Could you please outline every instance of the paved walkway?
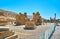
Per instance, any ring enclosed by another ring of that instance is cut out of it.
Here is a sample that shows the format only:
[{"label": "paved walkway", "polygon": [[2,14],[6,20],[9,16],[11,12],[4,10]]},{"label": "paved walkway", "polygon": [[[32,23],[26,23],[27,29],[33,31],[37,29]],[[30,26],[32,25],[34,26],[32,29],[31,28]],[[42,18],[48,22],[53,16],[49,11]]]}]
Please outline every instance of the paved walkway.
[{"label": "paved walkway", "polygon": [[50,38],[53,39],[60,39],[60,26],[56,26],[55,32],[54,32],[52,37]]},{"label": "paved walkway", "polygon": [[49,24],[45,24],[47,25],[41,25],[37,26],[35,30],[24,30],[25,25],[24,27],[24,25],[20,26],[12,26],[11,28],[17,35],[18,33],[18,38],[16,39],[39,39],[39,38],[43,32],[47,30],[51,25]]}]

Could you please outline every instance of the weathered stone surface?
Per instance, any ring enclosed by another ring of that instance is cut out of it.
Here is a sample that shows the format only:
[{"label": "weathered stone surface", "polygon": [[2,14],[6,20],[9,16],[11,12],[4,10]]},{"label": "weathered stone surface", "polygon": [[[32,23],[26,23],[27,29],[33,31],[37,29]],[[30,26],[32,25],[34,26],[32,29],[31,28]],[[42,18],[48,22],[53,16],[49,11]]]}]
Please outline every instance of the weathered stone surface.
[{"label": "weathered stone surface", "polygon": [[[10,21],[11,23],[11,19],[13,21],[12,17],[13,19],[17,14],[16,13],[4,10],[1,10],[0,8],[0,25],[5,25],[9,24]],[[15,19],[14,18],[14,20],[15,20]]]},{"label": "weathered stone surface", "polygon": [[34,19],[30,20],[30,21],[27,21],[30,19],[28,19],[26,11],[24,14],[18,13],[20,14],[16,15],[16,24],[28,24],[25,22],[28,22],[26,21],[30,22],[31,21],[32,23],[32,21],[33,20],[35,23],[36,24],[42,24],[42,19],[38,11],[35,15],[35,13],[33,13],[33,18]]},{"label": "weathered stone surface", "polygon": [[27,21],[25,25],[25,29],[35,29],[36,28],[35,23],[34,21]]},{"label": "weathered stone surface", "polygon": [[16,17],[16,24],[25,24],[28,19],[26,14],[21,14],[21,13],[17,15],[16,15],[15,19]]},{"label": "weathered stone surface", "polygon": [[0,32],[0,39],[3,39],[10,36],[14,34],[14,32],[10,31],[2,31],[4,32]]},{"label": "weathered stone surface", "polygon": [[33,13],[33,19],[31,20],[34,20],[36,24],[38,24],[36,23],[42,24],[42,19],[38,11],[37,13]]}]

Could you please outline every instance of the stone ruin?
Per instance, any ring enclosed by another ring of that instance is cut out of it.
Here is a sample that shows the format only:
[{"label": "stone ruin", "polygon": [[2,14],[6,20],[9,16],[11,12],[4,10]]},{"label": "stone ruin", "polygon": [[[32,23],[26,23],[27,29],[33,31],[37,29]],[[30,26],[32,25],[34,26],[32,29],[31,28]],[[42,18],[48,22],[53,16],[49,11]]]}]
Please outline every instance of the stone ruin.
[{"label": "stone ruin", "polygon": [[16,20],[11,18],[13,17],[5,16],[3,12],[0,12],[0,25],[4,26],[10,24],[11,21],[15,22],[14,21]]},{"label": "stone ruin", "polygon": [[31,20],[28,20],[25,25],[24,29],[35,29],[36,28],[35,21]]},{"label": "stone ruin", "polygon": [[16,17],[16,24],[19,25],[25,25],[26,21],[28,20],[27,15],[25,12],[24,14],[18,13],[20,14],[16,15],[15,19]]},{"label": "stone ruin", "polygon": [[27,16],[27,15],[26,11],[24,14],[18,13],[20,14],[16,15],[16,23],[17,25],[21,24],[22,25],[27,25],[25,24],[30,25],[28,24],[29,22],[32,26],[32,24],[35,25],[31,22],[35,22],[36,25],[41,25],[42,23],[42,19],[39,13],[40,12],[33,13],[33,17],[32,20],[29,20]]},{"label": "stone ruin", "polygon": [[16,34],[14,34],[16,33],[11,30],[8,29],[10,28],[6,28],[2,27],[1,29],[0,27],[0,39],[15,39],[19,36]]},{"label": "stone ruin", "polygon": [[6,25],[8,22],[6,18],[2,12],[0,12],[0,25]]},{"label": "stone ruin", "polygon": [[41,25],[42,23],[42,19],[39,13],[40,12],[35,12],[37,13],[33,13],[33,19],[31,20],[34,20],[36,25]]}]

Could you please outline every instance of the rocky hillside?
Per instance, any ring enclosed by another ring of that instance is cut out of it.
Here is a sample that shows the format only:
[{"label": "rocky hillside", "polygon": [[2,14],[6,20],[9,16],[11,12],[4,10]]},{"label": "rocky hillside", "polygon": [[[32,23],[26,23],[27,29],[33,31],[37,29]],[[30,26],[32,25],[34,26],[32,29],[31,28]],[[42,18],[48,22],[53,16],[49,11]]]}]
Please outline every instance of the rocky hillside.
[{"label": "rocky hillside", "polygon": [[8,16],[11,17],[15,17],[17,14],[14,12],[3,10],[0,9],[0,15]]}]

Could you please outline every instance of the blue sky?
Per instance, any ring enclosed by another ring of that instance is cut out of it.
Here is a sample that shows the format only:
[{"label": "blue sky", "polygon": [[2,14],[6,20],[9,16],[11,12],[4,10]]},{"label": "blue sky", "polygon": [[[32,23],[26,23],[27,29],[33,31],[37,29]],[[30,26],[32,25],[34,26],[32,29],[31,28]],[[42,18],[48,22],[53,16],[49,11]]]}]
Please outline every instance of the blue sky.
[{"label": "blue sky", "polygon": [[7,11],[17,12],[15,13],[23,12],[21,13],[27,12],[28,15],[32,15],[33,12],[35,12],[39,11],[41,16],[44,18],[48,18],[52,17],[53,18],[54,17],[54,13],[58,14],[57,15],[57,18],[60,18],[60,0],[0,0],[0,9],[9,10]]}]

